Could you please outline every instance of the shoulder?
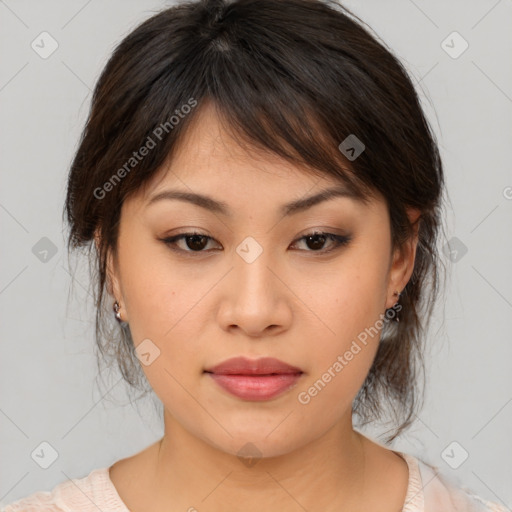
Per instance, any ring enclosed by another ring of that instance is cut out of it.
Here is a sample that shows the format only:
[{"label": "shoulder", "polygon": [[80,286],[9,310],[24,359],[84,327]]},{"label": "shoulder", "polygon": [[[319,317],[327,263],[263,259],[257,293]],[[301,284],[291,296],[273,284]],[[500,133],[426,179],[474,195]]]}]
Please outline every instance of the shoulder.
[{"label": "shoulder", "polygon": [[[416,468],[416,482],[414,482],[414,474],[411,470],[411,477],[409,499],[416,504],[415,508],[410,508],[411,512],[418,510],[422,512],[512,512],[510,509],[501,504],[483,499],[470,489],[462,485],[455,477],[442,472],[439,468],[411,455],[402,454],[412,469]],[[404,511],[408,512],[407,503]]]},{"label": "shoulder", "polygon": [[74,512],[78,510],[82,512],[96,512],[100,509],[119,510],[115,508],[108,508],[112,499],[112,493],[108,473],[108,467],[92,470],[86,477],[67,480],[58,484],[50,491],[39,491],[17,500],[1,507],[0,512]]}]

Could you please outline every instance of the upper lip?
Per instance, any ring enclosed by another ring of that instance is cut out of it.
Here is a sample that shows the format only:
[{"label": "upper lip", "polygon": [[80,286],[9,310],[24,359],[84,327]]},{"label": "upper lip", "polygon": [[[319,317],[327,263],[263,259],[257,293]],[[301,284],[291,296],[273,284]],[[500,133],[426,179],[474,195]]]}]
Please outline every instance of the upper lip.
[{"label": "upper lip", "polygon": [[217,365],[206,369],[205,371],[210,373],[230,375],[238,374],[243,375],[261,375],[278,374],[303,373],[301,369],[297,367],[288,364],[275,358],[269,357],[264,357],[254,360],[243,357],[235,357],[224,361]]}]

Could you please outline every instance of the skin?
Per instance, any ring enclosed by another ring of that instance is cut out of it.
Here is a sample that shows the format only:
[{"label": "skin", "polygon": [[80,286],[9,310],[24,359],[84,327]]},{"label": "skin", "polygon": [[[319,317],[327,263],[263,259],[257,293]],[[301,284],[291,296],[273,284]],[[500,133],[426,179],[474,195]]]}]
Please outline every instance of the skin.
[{"label": "skin", "polygon": [[[363,331],[373,325],[398,299],[392,292],[403,290],[412,273],[418,236],[414,236],[401,250],[392,251],[388,210],[384,199],[379,195],[367,205],[346,196],[332,199],[285,218],[278,213],[281,205],[339,184],[334,178],[315,176],[269,153],[244,150],[223,130],[212,108],[203,108],[172,159],[145,188],[122,204],[117,258],[108,259],[109,290],[121,306],[122,319],[129,323],[135,346],[148,338],[161,353],[150,365],[141,365],[153,389],[164,405],[164,438],[133,456],[116,462],[110,469],[110,477],[124,503],[134,512],[194,510],[213,512],[229,511],[352,511],[368,509],[399,511],[404,503],[408,477],[407,465],[401,457],[353,430],[351,406],[368,373],[378,347],[378,336],[370,337],[366,346],[307,404],[299,403],[298,392],[309,389]],[[270,355],[302,369],[304,373],[296,387],[269,401],[257,402],[234,397],[219,387],[203,370],[239,354],[251,358]],[[164,200],[147,207],[149,197],[168,188],[204,194],[226,203],[234,215],[229,218],[184,201]],[[192,231],[191,227],[212,238],[201,252],[193,252],[184,239],[175,243],[183,252],[174,252],[160,239]],[[348,245],[337,247],[328,239],[316,246],[300,238],[315,230],[353,236]],[[264,251],[250,264],[240,257],[235,250],[247,236],[253,237]],[[237,455],[247,441],[257,447],[261,456],[254,465],[245,464]],[[409,211],[410,220],[415,221],[419,212]]]}]

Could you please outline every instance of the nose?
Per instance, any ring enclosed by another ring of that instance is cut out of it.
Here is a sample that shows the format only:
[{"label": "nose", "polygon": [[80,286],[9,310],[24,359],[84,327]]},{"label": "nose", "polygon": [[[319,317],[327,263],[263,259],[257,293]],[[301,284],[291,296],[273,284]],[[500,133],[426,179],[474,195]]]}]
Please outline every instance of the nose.
[{"label": "nose", "polygon": [[277,334],[289,328],[293,317],[292,302],[293,294],[287,286],[283,273],[267,254],[264,250],[254,261],[248,262],[238,255],[234,256],[234,267],[226,277],[222,295],[223,299],[218,312],[218,320],[222,328],[226,330],[240,330],[250,337],[259,337]]}]

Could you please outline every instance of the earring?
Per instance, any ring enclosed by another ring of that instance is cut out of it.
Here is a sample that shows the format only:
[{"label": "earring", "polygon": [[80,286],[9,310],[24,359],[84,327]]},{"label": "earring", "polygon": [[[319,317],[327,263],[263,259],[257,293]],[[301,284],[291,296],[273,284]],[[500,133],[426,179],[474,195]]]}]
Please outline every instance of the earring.
[{"label": "earring", "polygon": [[113,308],[115,315],[116,320],[120,322],[122,321],[121,315],[120,312],[120,306],[117,300],[114,303]]}]

